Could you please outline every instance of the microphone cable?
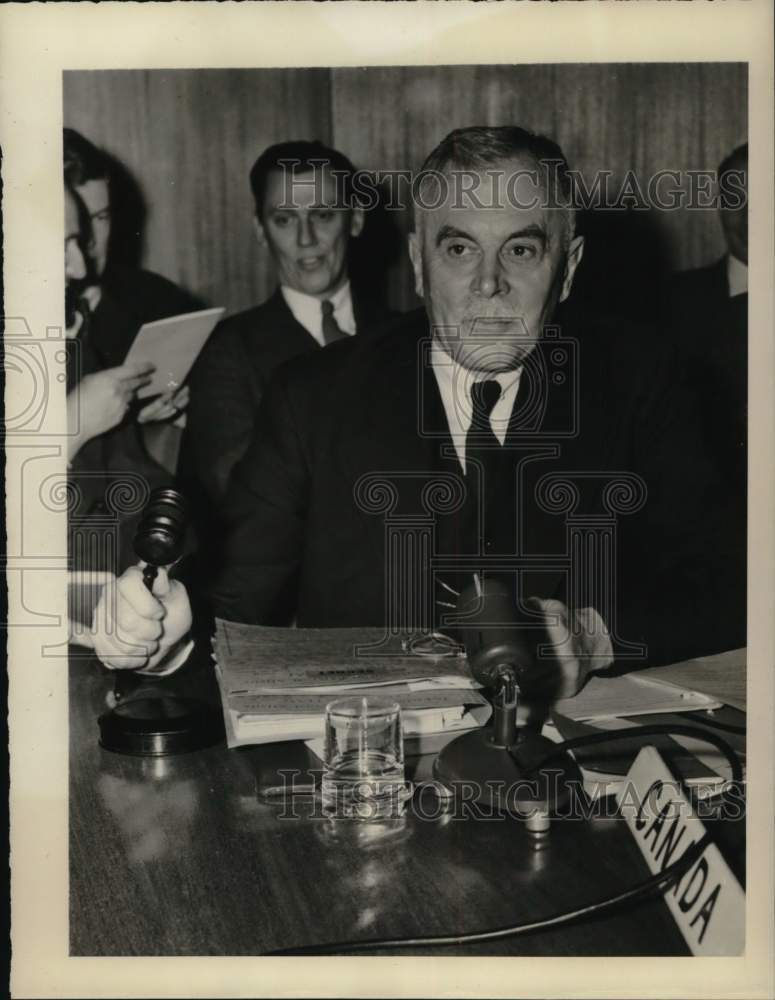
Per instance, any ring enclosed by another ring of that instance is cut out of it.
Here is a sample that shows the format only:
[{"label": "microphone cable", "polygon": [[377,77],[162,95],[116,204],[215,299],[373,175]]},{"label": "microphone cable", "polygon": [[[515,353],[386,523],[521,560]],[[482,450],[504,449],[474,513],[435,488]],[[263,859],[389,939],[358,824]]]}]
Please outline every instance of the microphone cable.
[{"label": "microphone cable", "polygon": [[[707,831],[700,840],[689,846],[679,858],[665,869],[616,894],[577,908],[525,923],[509,925],[484,931],[449,935],[426,935],[411,937],[360,939],[286,948],[265,952],[268,956],[317,955],[362,952],[399,948],[442,947],[486,942],[534,933],[566,925],[586,917],[607,912],[627,903],[644,898],[658,890],[664,892],[688,871],[713,840]],[[704,740],[721,751],[730,765],[733,784],[743,784],[743,774],[741,765],[732,747],[718,735],[690,725],[653,724],[637,728],[637,733],[630,729],[584,735],[558,743],[532,766],[525,777],[539,769],[548,761],[576,748],[655,735],[681,735]]]},{"label": "microphone cable", "polygon": [[642,737],[662,735],[683,736],[699,739],[712,745],[723,754],[730,766],[732,782],[740,785],[743,781],[743,772],[737,754],[728,742],[714,732],[708,731],[698,726],[679,724],[662,723],[639,726],[637,728],[599,732],[572,738],[556,744],[553,750],[547,752],[527,773],[529,775],[543,766],[546,762],[574,749],[617,741],[638,739]]},{"label": "microphone cable", "polygon": [[681,878],[698,859],[712,840],[707,832],[700,840],[689,846],[679,859],[666,868],[632,887],[617,894],[572,910],[526,923],[511,925],[480,932],[474,932],[452,935],[356,940],[297,947],[275,950],[265,953],[270,956],[338,954],[342,952],[358,952],[397,948],[438,947],[485,942],[529,934],[562,926],[591,915],[611,910],[625,903],[648,896],[657,889],[664,891]]}]

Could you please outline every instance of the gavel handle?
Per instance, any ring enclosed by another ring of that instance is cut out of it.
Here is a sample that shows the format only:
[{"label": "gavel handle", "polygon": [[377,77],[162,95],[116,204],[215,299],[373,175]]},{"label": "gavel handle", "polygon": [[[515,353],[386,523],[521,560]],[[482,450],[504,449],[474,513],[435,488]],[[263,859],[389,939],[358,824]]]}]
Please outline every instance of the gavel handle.
[{"label": "gavel handle", "polygon": [[[114,678],[113,692],[116,703],[122,700],[138,686],[138,681],[135,675],[130,671],[116,671]],[[143,569],[143,581],[147,589],[152,592],[154,582],[158,574],[158,568],[154,565],[147,564]]]}]

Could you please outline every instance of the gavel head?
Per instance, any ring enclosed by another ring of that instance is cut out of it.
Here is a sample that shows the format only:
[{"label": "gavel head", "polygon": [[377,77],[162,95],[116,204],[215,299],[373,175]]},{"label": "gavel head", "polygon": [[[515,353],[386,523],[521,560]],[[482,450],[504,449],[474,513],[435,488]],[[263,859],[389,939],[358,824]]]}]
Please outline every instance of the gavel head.
[{"label": "gavel head", "polygon": [[134,549],[138,558],[151,565],[158,566],[167,566],[177,561],[183,552],[185,542],[188,517],[188,508],[186,498],[174,489],[162,488],[153,491],[144,510],[137,528],[134,540]]}]

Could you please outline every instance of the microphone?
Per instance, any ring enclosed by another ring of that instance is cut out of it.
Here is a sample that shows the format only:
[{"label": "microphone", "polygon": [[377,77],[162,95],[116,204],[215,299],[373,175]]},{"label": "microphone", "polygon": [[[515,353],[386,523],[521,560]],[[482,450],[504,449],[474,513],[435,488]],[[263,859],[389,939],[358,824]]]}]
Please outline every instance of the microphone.
[{"label": "microphone", "polygon": [[158,488],[152,492],[137,527],[134,539],[134,552],[146,565],[143,571],[143,581],[151,592],[159,567],[168,566],[177,561],[183,553],[188,522],[188,505],[185,497],[176,490],[169,488]]},{"label": "microphone", "polygon": [[466,651],[469,666],[476,680],[488,688],[497,687],[504,678],[512,678],[514,683],[523,692],[545,686],[545,667],[536,662],[536,647],[545,637],[543,623],[520,612],[514,589],[497,577],[484,577],[474,574],[473,582],[462,590],[456,604],[457,618],[456,624]]},{"label": "microphone", "polygon": [[[493,742],[502,747],[512,746],[518,736],[516,721],[518,693],[534,704],[551,701],[561,681],[558,663],[551,658],[539,659],[536,649],[547,640],[544,622],[538,615],[531,616],[520,608],[515,589],[499,576],[481,577],[475,573],[471,584],[463,589],[456,603],[457,619],[456,624],[473,677],[487,688],[493,689]],[[520,738],[525,736],[520,729]]]},{"label": "microphone", "polygon": [[550,769],[541,763],[555,746],[528,723],[517,728],[517,693],[524,695],[537,707],[549,700],[559,681],[558,665],[549,657],[541,660],[537,649],[548,640],[541,615],[532,616],[520,607],[515,588],[499,577],[474,575],[472,584],[464,587],[457,600],[455,627],[464,646],[472,676],[492,692],[493,715],[489,726],[459,735],[441,750],[434,765],[434,776],[444,785],[454,788],[461,781],[475,790],[475,800],[526,818],[528,829],[538,837],[546,835],[549,814],[568,799],[572,782],[579,780],[573,760],[565,757]]}]

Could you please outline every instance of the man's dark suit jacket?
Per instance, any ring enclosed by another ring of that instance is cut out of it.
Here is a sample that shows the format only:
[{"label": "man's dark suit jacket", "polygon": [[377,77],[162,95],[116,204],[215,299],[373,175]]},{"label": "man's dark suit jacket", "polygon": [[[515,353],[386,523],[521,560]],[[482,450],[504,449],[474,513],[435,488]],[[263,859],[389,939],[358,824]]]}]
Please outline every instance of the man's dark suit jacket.
[{"label": "man's dark suit jacket", "polygon": [[[639,511],[620,515],[615,543],[615,575],[594,573],[572,600],[602,610],[606,585],[614,592],[617,651],[626,650],[620,641],[648,644],[646,662],[657,663],[726,647],[729,637],[722,612],[724,597],[712,517],[714,486],[710,465],[704,457],[697,411],[682,385],[674,356],[660,340],[630,329],[584,326],[574,343],[545,339],[524,369],[507,439],[510,470],[497,481],[505,499],[495,517],[495,535],[516,553],[515,525],[519,525],[521,556],[536,557],[519,582],[523,596],[568,596],[568,578],[553,558],[569,553],[568,526],[586,517],[592,527],[612,508],[639,506],[639,481],[630,479],[619,489],[608,486],[627,472],[642,477],[648,493]],[[441,401],[432,370],[417,359],[429,342],[425,314],[413,314],[377,339],[339,344],[282,368],[264,396],[253,443],[233,474],[226,509],[232,527],[223,571],[213,590],[213,609],[220,617],[259,624],[287,624],[295,615],[300,626],[389,625],[386,585],[386,512],[391,489],[362,478],[376,474],[393,482],[400,496],[388,515],[422,517],[430,495],[424,488],[441,472],[463,479],[453,455]],[[454,540],[454,513],[438,519],[438,537]],[[420,546],[417,560],[428,563]]]},{"label": "man's dark suit jacket", "polygon": [[[171,475],[153,460],[145,447],[140,427],[135,420],[138,403],[117,426],[87,442],[75,456],[69,478],[81,497],[71,516],[71,563],[76,570],[89,568],[121,572],[134,561],[132,541],[138,512],[125,509],[133,489],[132,477],[141,476],[148,489],[171,484]],[[78,335],[77,343],[68,342],[67,388],[69,392],[85,375],[121,365],[140,327],[144,323],[195,310],[202,307],[199,301],[164,277],[149,271],[114,271],[104,285],[99,303]],[[116,525],[119,530],[117,551],[110,540],[99,546],[85,545],[73,538],[76,531],[84,537],[109,539]],[[127,489],[119,488],[123,481]]]},{"label": "man's dark suit jacket", "polygon": [[675,277],[669,291],[668,318],[676,347],[685,360],[703,409],[703,426],[707,442],[715,455],[723,476],[744,506],[746,476],[747,360],[747,293],[730,298],[725,257],[711,266],[682,273]]},{"label": "man's dark suit jacket", "polygon": [[[253,434],[258,407],[271,376],[280,365],[295,357],[320,351],[320,345],[294,317],[279,289],[263,304],[228,318],[219,324],[196,363],[190,379],[191,397],[181,464],[194,490],[203,490],[212,507],[217,509],[223,497],[231,470],[247,449]],[[353,308],[357,335],[370,332],[384,322],[389,314],[353,291]]]},{"label": "man's dark suit jacket", "polygon": [[[748,295],[744,293],[729,298],[726,257],[712,265],[676,275],[669,289],[667,327],[688,374],[691,385],[699,400],[704,442],[718,470],[720,492],[717,503],[723,510],[720,544],[733,553],[728,565],[730,601],[736,608],[737,618],[744,619],[746,606],[747,483],[747,387]],[[744,644],[745,634],[743,630],[740,645]]]}]

